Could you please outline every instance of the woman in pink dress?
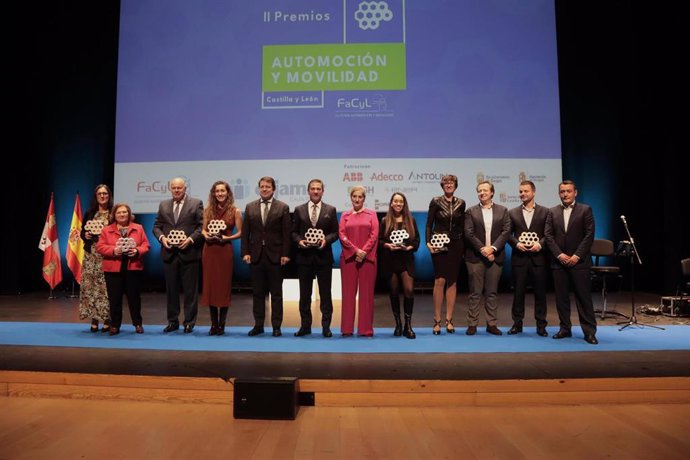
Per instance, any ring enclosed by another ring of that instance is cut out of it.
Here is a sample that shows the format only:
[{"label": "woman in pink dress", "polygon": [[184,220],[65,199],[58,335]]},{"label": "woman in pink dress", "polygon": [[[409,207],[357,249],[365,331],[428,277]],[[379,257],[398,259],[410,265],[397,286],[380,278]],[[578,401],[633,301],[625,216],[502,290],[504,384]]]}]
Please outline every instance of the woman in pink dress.
[{"label": "woman in pink dress", "polygon": [[344,337],[352,336],[354,332],[354,323],[356,299],[359,292],[358,325],[358,336],[373,337],[374,293],[377,269],[377,248],[379,229],[379,225],[376,213],[372,210],[364,208],[366,189],[362,186],[354,186],[350,191],[350,197],[353,207],[342,214],[339,225],[339,236],[342,248],[340,262],[342,285],[342,301],[341,332]]}]

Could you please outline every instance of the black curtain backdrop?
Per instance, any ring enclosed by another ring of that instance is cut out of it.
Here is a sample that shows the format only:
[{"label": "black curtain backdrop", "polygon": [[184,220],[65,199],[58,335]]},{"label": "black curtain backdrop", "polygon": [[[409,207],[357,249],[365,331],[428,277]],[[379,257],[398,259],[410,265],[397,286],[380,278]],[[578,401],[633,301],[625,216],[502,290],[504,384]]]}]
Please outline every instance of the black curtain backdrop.
[{"label": "black curtain backdrop", "polygon": [[[682,195],[687,175],[681,141],[682,90],[680,64],[686,52],[681,45],[681,15],[679,2],[593,1],[556,0],[563,163],[563,177],[577,182],[580,201],[593,205],[597,218],[597,237],[618,241],[627,238],[619,216],[625,214],[644,263],[636,269],[636,289],[666,295],[674,293],[680,274],[680,259],[690,256],[688,240],[688,204]],[[41,276],[42,254],[37,247],[52,190],[56,193],[57,220],[69,226],[76,192],[80,192],[83,210],[87,210],[95,184],[113,182],[114,144],[119,2],[110,0],[95,1],[67,0],[58,3],[10,5],[6,18],[9,25],[9,59],[5,71],[10,78],[7,90],[10,123],[6,132],[5,173],[6,179],[1,245],[0,290],[4,295],[48,289]],[[69,289],[73,277],[63,263],[63,289]],[[538,190],[538,195],[555,194],[557,190]],[[67,242],[61,235],[60,250],[64,254]],[[10,158],[19,166],[7,167]]]}]

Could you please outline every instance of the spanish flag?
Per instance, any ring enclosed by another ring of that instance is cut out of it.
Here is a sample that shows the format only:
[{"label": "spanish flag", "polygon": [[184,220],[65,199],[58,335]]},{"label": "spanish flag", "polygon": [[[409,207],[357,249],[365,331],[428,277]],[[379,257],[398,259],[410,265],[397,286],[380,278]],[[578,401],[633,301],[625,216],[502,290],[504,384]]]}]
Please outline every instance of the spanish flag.
[{"label": "spanish flag", "polygon": [[71,271],[77,283],[81,284],[82,266],[84,255],[84,243],[81,238],[82,222],[82,213],[79,195],[77,192],[74,209],[71,222],[70,231],[66,256],[67,265]]},{"label": "spanish flag", "polygon": [[51,198],[49,208],[42,235],[38,246],[40,250],[44,252],[42,269],[43,277],[53,290],[62,280],[62,275],[56,218],[55,214],[53,194],[51,192]]}]

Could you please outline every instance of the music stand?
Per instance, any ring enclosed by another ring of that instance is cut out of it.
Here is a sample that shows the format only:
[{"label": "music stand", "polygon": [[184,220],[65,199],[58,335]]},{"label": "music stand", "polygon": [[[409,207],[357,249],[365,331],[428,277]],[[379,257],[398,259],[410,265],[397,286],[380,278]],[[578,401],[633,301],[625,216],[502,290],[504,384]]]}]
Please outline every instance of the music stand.
[{"label": "music stand", "polygon": [[666,329],[659,326],[643,323],[637,320],[635,308],[635,291],[634,274],[636,261],[640,265],[642,265],[642,261],[636,248],[633,237],[631,235],[624,215],[622,215],[621,219],[623,223],[628,237],[628,241],[620,241],[618,251],[620,255],[629,255],[630,266],[631,288],[631,314],[628,321],[622,321],[617,323],[618,325],[625,324],[618,330],[621,331],[630,326],[646,327],[650,327],[662,330]]}]

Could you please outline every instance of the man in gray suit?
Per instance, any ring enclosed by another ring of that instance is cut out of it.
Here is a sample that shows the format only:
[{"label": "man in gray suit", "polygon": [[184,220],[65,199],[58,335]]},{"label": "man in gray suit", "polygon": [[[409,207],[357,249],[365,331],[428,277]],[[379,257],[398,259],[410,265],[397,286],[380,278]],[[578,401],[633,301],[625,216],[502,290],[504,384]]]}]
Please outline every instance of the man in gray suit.
[{"label": "man in gray suit", "polygon": [[553,257],[551,263],[557,307],[560,323],[560,330],[552,338],[557,339],[571,337],[570,300],[570,289],[574,293],[581,327],[583,331],[585,341],[591,344],[597,344],[596,333],[596,319],[592,302],[590,273],[591,265],[591,248],[594,239],[595,225],[592,209],[587,204],[576,203],[577,189],[574,181],[566,180],[559,184],[559,194],[562,204],[549,210],[545,227],[546,244]]},{"label": "man in gray suit", "polygon": [[[523,204],[510,210],[509,214],[511,221],[511,234],[509,238],[509,244],[513,247],[512,256],[512,271],[514,287],[514,294],[512,308],[513,327],[508,331],[509,335],[517,334],[522,332],[525,313],[525,301],[527,286],[530,281],[534,295],[534,315],[536,322],[537,334],[546,338],[547,312],[546,287],[548,272],[548,263],[544,230],[549,209],[535,203],[535,193],[536,187],[532,181],[526,180],[519,184],[519,196]],[[536,234],[534,241],[522,242],[518,239],[527,232]]]},{"label": "man in gray suit", "polygon": [[241,242],[241,251],[244,262],[251,265],[251,272],[253,292],[253,311],[255,326],[249,331],[248,336],[255,336],[264,333],[264,325],[266,310],[266,296],[270,291],[271,299],[271,321],[274,337],[282,336],[281,327],[283,316],[282,284],[283,280],[282,267],[289,262],[291,223],[288,204],[274,198],[275,182],[272,177],[264,176],[259,181],[259,189],[260,199],[246,204]]},{"label": "man in gray suit", "polygon": [[[296,207],[293,216],[292,238],[297,247],[295,261],[297,265],[300,290],[299,306],[301,321],[301,327],[294,335],[299,337],[311,334],[312,317],[311,310],[311,302],[313,281],[316,276],[319,289],[322,331],[323,337],[331,337],[332,333],[330,329],[333,307],[331,292],[333,257],[331,245],[338,239],[338,221],[335,207],[327,204],[322,201],[324,186],[320,179],[312,179],[308,185],[309,201]],[[323,231],[324,237],[316,246],[308,245],[305,235],[309,229],[319,229]]]},{"label": "man in gray suit", "polygon": [[[168,325],[164,328],[164,332],[168,333],[179,329],[180,300],[179,293],[182,287],[184,302],[184,333],[192,333],[195,324],[198,308],[198,284],[200,263],[203,241],[201,230],[203,219],[203,205],[202,201],[187,195],[187,185],[184,178],[178,177],[169,181],[169,188],[173,198],[160,202],[152,233],[161,244],[161,257],[164,264],[164,275],[166,283]],[[182,230],[186,236],[182,241],[175,245],[169,238],[171,230]]]},{"label": "man in gray suit", "polygon": [[467,336],[476,334],[479,315],[479,304],[483,295],[486,314],[486,332],[495,335],[503,335],[497,327],[497,292],[505,256],[504,248],[510,232],[510,218],[506,207],[493,203],[493,198],[495,190],[493,184],[487,180],[478,183],[476,190],[480,203],[468,209],[465,217],[464,232],[467,243],[465,253],[465,257],[469,278],[468,323]]}]

